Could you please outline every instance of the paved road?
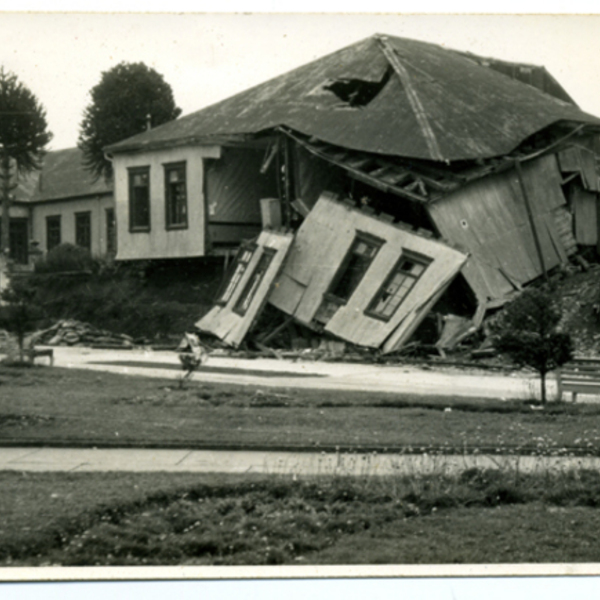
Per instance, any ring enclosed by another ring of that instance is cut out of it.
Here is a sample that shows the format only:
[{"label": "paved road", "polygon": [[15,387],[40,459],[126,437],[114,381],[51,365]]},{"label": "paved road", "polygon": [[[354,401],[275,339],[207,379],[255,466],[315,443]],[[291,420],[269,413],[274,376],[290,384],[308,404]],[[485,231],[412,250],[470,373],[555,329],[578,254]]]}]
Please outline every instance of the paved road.
[{"label": "paved road", "polygon": [[600,469],[599,457],[565,458],[552,457],[546,458],[507,456],[446,456],[379,454],[342,454],[275,452],[118,449],[15,448],[0,448],[0,470],[11,470],[33,472],[87,472],[114,471],[137,472],[258,473],[312,475],[326,474],[347,475],[378,475],[427,473],[442,474],[456,473],[472,467],[506,469],[527,472],[570,469],[575,468]]},{"label": "paved road", "polygon": [[[407,365],[376,365],[267,359],[246,359],[212,356],[193,376],[194,381],[232,383],[263,386],[388,392],[458,396],[472,396],[508,399],[527,399],[539,395],[539,384],[535,376],[520,374],[510,375],[486,372],[470,373],[453,368],[438,367],[435,371]],[[176,352],[134,350],[126,351],[60,347],[55,349],[55,364],[59,366],[81,368],[152,377],[179,378],[182,373]],[[554,382],[549,380],[549,394],[554,394]]]}]

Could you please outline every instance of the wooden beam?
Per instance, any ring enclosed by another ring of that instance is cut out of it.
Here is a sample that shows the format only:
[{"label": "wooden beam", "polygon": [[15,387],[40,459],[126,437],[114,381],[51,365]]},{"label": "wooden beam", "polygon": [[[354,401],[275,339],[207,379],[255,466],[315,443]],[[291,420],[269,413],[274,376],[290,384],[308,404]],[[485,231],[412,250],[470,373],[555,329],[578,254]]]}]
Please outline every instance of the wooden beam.
[{"label": "wooden beam", "polygon": [[520,187],[523,197],[531,229],[543,276],[546,281],[548,281],[548,275],[537,229],[535,223],[529,196],[524,182],[521,162],[519,160],[515,160],[515,165]]}]

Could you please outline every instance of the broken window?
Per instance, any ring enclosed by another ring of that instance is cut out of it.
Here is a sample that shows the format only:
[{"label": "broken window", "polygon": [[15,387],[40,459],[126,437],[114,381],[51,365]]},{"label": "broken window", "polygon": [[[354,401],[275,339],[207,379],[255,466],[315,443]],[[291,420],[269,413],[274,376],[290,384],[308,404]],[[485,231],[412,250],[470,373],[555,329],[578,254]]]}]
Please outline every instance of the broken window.
[{"label": "broken window", "polygon": [[244,316],[250,305],[276,252],[271,249],[265,248],[254,271],[247,282],[245,287],[242,293],[238,299],[233,310],[239,315]]},{"label": "broken window", "polygon": [[344,303],[348,301],[358,286],[378,251],[384,241],[371,235],[359,232],[356,237],[345,260],[337,274],[327,295],[333,296]]},{"label": "broken window", "polygon": [[165,179],[165,193],[166,229],[187,228],[187,203],[186,180],[186,163],[180,163],[164,165]]},{"label": "broken window", "polygon": [[346,304],[364,277],[379,249],[383,245],[384,240],[363,232],[358,232],[348,253],[323,300],[313,320],[317,324],[326,324],[333,316],[341,304]]},{"label": "broken window", "polygon": [[392,317],[396,310],[422,275],[431,261],[428,257],[404,251],[402,256],[369,306],[365,313],[370,316],[387,321]]},{"label": "broken window", "polygon": [[129,169],[129,192],[130,232],[144,231],[145,232],[150,230],[150,195],[149,172],[149,167],[139,167]]},{"label": "broken window", "polygon": [[227,280],[227,284],[223,291],[219,294],[217,302],[219,304],[227,304],[231,298],[244,274],[253,255],[257,245],[245,243],[240,248],[233,267],[231,276]]}]

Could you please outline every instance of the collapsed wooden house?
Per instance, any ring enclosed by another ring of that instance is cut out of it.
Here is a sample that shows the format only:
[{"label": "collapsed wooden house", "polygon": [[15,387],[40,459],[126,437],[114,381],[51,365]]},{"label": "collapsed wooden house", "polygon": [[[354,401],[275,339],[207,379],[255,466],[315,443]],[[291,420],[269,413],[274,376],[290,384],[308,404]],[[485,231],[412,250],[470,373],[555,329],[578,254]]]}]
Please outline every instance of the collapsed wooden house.
[{"label": "collapsed wooden house", "polygon": [[267,301],[305,327],[360,345],[394,351],[404,344],[434,306],[440,314],[461,316],[460,326],[442,333],[443,344],[452,345],[465,332],[479,325],[487,310],[501,305],[517,290],[569,260],[581,246],[598,246],[598,195],[600,189],[596,157],[600,119],[581,111],[544,68],[486,59],[413,40],[377,35],[197,112],[109,147],[114,166],[117,221],[130,224],[118,229],[118,259],[173,258],[238,253],[214,307],[196,326],[202,331],[212,333],[235,347],[241,343]]}]

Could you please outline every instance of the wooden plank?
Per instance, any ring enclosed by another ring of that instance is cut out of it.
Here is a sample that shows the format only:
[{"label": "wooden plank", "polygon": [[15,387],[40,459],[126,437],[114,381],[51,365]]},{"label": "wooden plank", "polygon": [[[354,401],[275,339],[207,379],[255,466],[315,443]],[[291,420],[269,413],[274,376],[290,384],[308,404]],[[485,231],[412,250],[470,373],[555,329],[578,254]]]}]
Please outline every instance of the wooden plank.
[{"label": "wooden plank", "polygon": [[560,166],[561,171],[566,172],[579,172],[580,170],[579,149],[575,147],[571,146],[563,150],[558,153],[558,158]]},{"label": "wooden plank", "polygon": [[[522,285],[538,277],[542,273],[525,207],[514,171],[506,171],[471,183],[434,204],[428,205],[428,211],[440,234],[454,244],[459,244],[472,253],[468,266],[463,269],[466,279],[479,296],[489,298],[501,298],[512,290],[507,280],[501,275],[500,270],[507,274],[510,280]],[[560,187],[560,176],[553,156],[539,158],[523,166],[523,178],[531,197],[532,210],[535,216],[534,221],[539,223],[539,243],[548,269],[562,262],[566,250],[555,224],[548,224],[546,215],[566,203]]]},{"label": "wooden plank", "polygon": [[596,245],[598,242],[598,227],[597,198],[596,194],[586,191],[578,186],[573,189],[572,204],[574,214],[575,228],[575,237],[578,243],[582,245]]},{"label": "wooden plank", "polygon": [[583,179],[586,189],[597,192],[600,191],[595,155],[590,151],[586,149],[580,149],[580,162]]}]

